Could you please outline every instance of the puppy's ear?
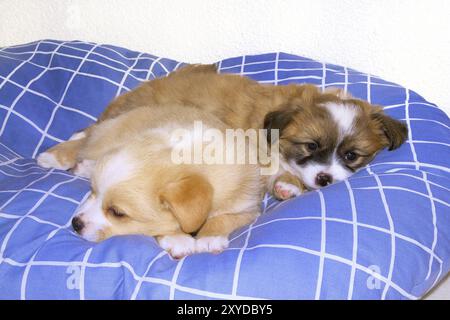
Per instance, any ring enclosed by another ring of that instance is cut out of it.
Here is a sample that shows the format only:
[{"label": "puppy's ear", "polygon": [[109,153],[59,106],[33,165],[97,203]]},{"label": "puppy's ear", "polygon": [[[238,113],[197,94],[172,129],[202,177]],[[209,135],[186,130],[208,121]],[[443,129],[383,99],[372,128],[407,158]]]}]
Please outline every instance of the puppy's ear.
[{"label": "puppy's ear", "polygon": [[405,141],[408,135],[408,128],[404,123],[384,114],[381,108],[377,108],[371,115],[372,120],[377,122],[380,124],[384,134],[388,140],[389,143],[388,148],[389,151],[396,149],[402,145]]},{"label": "puppy's ear", "polygon": [[266,136],[267,134],[267,140],[269,144],[273,143],[275,139],[271,134],[272,129],[279,129],[279,137],[281,137],[283,129],[287,127],[296,111],[291,107],[283,107],[278,110],[274,111],[267,114],[264,119],[264,127],[267,131]]},{"label": "puppy's ear", "polygon": [[185,176],[167,184],[160,194],[160,202],[170,210],[179,223],[183,232],[188,233],[192,233],[198,231],[199,229],[206,220],[211,209],[213,192],[213,188],[207,180],[200,175],[193,175]]}]

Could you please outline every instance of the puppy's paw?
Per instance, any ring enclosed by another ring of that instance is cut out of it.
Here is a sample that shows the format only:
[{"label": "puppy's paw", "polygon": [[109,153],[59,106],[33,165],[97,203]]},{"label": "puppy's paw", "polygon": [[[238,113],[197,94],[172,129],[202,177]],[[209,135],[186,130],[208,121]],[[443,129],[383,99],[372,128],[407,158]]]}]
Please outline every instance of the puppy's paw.
[{"label": "puppy's paw", "polygon": [[46,168],[53,168],[62,170],[66,170],[70,169],[70,165],[68,164],[61,163],[53,152],[44,152],[40,154],[39,154],[37,158],[36,157],[37,163],[39,166]]},{"label": "puppy's paw", "polygon": [[75,175],[87,178],[90,178],[95,166],[95,164],[96,162],[92,160],[82,160],[82,161],[78,163],[72,171]]},{"label": "puppy's paw", "polygon": [[188,235],[179,234],[177,235],[173,235],[163,236],[158,238],[159,245],[166,251],[175,259],[180,259],[188,255],[194,254],[196,251],[196,240],[192,236]]},{"label": "puppy's paw", "polygon": [[228,238],[224,236],[208,236],[204,237],[201,237],[197,239],[196,244],[196,252],[199,253],[207,252],[216,254],[220,253],[227,248],[228,248],[229,244]]},{"label": "puppy's paw", "polygon": [[298,187],[292,184],[285,182],[281,181],[277,181],[274,186],[274,188],[273,193],[276,199],[281,200],[285,200],[298,196],[302,194],[302,190]]}]

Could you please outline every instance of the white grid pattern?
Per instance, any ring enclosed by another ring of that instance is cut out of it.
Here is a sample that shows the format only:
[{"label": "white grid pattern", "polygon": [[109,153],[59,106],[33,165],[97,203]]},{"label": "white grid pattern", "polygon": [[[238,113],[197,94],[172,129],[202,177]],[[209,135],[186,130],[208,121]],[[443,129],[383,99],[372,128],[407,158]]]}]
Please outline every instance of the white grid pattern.
[{"label": "white grid pattern", "polygon": [[[98,45],[95,45],[88,51],[86,55],[80,62],[77,68],[72,74],[69,80],[66,85],[63,93],[60,99],[56,105],[53,109],[50,118],[45,127],[44,132],[39,142],[35,148],[32,157],[35,158],[39,149],[40,148],[49,129],[59,108],[64,100],[68,90],[72,82],[83,66],[86,60],[94,51]],[[60,48],[58,47],[57,47],[56,51]],[[42,73],[45,73],[45,69],[44,72]]]},{"label": "white grid pattern", "polygon": [[356,268],[357,266],[357,261],[358,239],[358,225],[357,212],[355,203],[354,194],[349,182],[345,180],[345,184],[349,194],[350,204],[351,204],[352,218],[353,241],[352,252],[352,266],[350,278],[350,282],[348,294],[347,299],[350,300],[352,299]]},{"label": "white grid pattern", "polygon": [[321,243],[320,254],[320,258],[318,276],[315,295],[315,299],[318,300],[320,299],[320,294],[322,287],[323,276],[324,268],[324,262],[326,250],[326,206],[323,194],[319,189],[318,193],[320,200],[320,208],[321,215],[320,219],[321,223],[321,238],[320,245]]},{"label": "white grid pattern", "polygon": [[[0,135],[2,135],[4,131],[5,127],[7,123],[12,110],[13,110],[16,104],[23,96],[29,89],[32,84],[36,81],[40,79],[46,72],[46,68],[34,78],[30,80],[27,84],[23,89],[20,94],[18,94],[16,98],[8,109],[8,112],[3,121],[2,127],[1,127],[0,131]],[[64,43],[60,43],[56,48],[54,52],[52,52],[51,57],[47,66],[47,68],[51,65],[56,52]],[[16,71],[21,69],[16,69],[11,73],[9,74],[7,78],[5,78],[3,83],[2,84],[2,85],[8,81],[11,76],[13,76]],[[36,49],[29,59],[30,60],[33,58],[36,53]]]},{"label": "white grid pattern", "polygon": [[[448,254],[444,259],[438,255],[436,249],[439,245],[438,236],[438,213],[435,203],[449,207],[448,199],[449,185],[443,185],[441,180],[432,180],[441,176],[448,179],[449,167],[418,160],[419,152],[415,149],[414,144],[436,144],[442,147],[448,147],[449,143],[416,139],[412,139],[411,132],[408,141],[413,157],[412,161],[387,161],[374,163],[366,170],[369,176],[353,176],[352,181],[375,180],[376,186],[355,186],[346,180],[342,185],[349,195],[349,202],[351,209],[351,220],[328,216],[323,191],[316,191],[320,205],[320,215],[302,216],[291,218],[277,218],[280,212],[288,203],[278,204],[266,195],[263,202],[264,212],[269,211],[273,212],[270,221],[262,223],[258,220],[231,239],[232,244],[245,234],[244,246],[240,247],[232,247],[226,250],[238,250],[232,284],[232,288],[229,294],[219,293],[213,290],[185,286],[179,283],[181,272],[187,272],[183,266],[189,257],[173,264],[173,272],[171,280],[150,276],[152,269],[162,259],[167,259],[167,255],[161,251],[151,260],[142,276],[138,275],[132,265],[127,261],[95,263],[89,262],[89,257],[96,247],[91,247],[81,255],[81,261],[64,262],[60,261],[36,261],[37,250],[27,262],[20,262],[4,255],[10,238],[22,221],[30,219],[38,223],[55,227],[46,240],[52,239],[60,229],[65,232],[70,224],[70,214],[65,225],[59,225],[32,215],[34,209],[40,205],[47,197],[53,197],[75,204],[80,204],[77,200],[70,197],[58,195],[54,191],[61,185],[84,180],[63,172],[42,170],[29,162],[23,165],[16,163],[23,159],[3,143],[0,147],[7,148],[15,157],[7,157],[1,154],[4,159],[0,165],[0,174],[10,178],[31,179],[34,175],[38,176],[23,188],[0,190],[0,194],[11,194],[10,198],[0,207],[0,219],[18,220],[3,239],[0,249],[0,267],[4,264],[25,269],[21,283],[21,298],[25,299],[29,275],[32,266],[62,267],[78,266],[82,268],[79,299],[92,298],[86,293],[85,274],[91,268],[122,268],[130,273],[136,282],[130,297],[135,300],[140,293],[144,294],[142,284],[147,283],[157,284],[169,288],[169,298],[174,299],[176,292],[185,293],[216,299],[245,299],[262,298],[257,295],[238,294],[243,290],[248,289],[239,287],[240,278],[252,276],[241,272],[243,254],[256,254],[260,250],[267,248],[302,252],[319,258],[319,273],[312,297],[319,298],[324,285],[323,281],[324,263],[329,260],[341,263],[350,267],[350,281],[348,290],[343,297],[348,299],[359,298],[355,295],[356,275],[357,271],[376,278],[385,284],[380,298],[390,297],[392,288],[400,297],[415,299],[421,297],[393,281],[396,241],[401,240],[429,255],[426,279],[435,284],[448,269]],[[153,69],[157,64],[166,74],[170,71],[157,57],[144,57],[140,53],[131,59],[113,48],[92,44],[90,51],[79,47],[82,42],[63,43],[49,40],[45,40],[37,43],[70,48],[85,55],[80,57],[54,51],[50,52],[38,51],[38,45],[31,51],[24,51],[29,57],[24,61],[18,53],[6,48],[0,49],[0,57],[13,61],[21,61],[15,69],[6,76],[0,75],[1,82],[0,89],[7,83],[14,85],[22,90],[42,97],[54,104],[53,113],[44,130],[38,130],[42,136],[32,155],[36,154],[45,137],[61,142],[61,137],[50,136],[47,132],[51,125],[57,108],[63,108],[80,114],[90,119],[96,119],[92,115],[74,108],[62,105],[64,96],[59,101],[29,88],[30,84],[24,86],[11,78],[13,73],[19,72],[24,65],[29,64],[47,71],[61,69],[72,72],[71,80],[77,75],[96,78],[114,84],[117,88],[116,95],[129,88],[125,86],[126,79],[130,77],[138,81],[155,77]],[[220,71],[231,70],[239,66],[240,73],[257,78],[260,82],[273,83],[289,81],[309,81],[320,85],[322,89],[337,85],[354,93],[353,85],[365,85],[367,100],[372,100],[374,96],[372,87],[402,88],[394,84],[380,82],[378,77],[363,74],[346,68],[342,69],[322,63],[300,58],[284,58],[278,52],[273,59],[249,62],[244,57],[234,65],[224,65],[223,61],[219,62]],[[431,204],[431,220],[433,227],[433,239],[431,247],[412,237],[400,233],[396,230],[385,192],[400,191],[427,198]],[[251,231],[284,221],[289,221],[293,223],[304,221],[319,221],[321,226],[320,252],[301,245],[264,243],[249,247],[249,242],[253,235]],[[367,267],[358,262],[358,237],[360,229],[373,230],[389,236],[391,240],[390,266],[386,276],[375,273]],[[372,192],[370,190],[378,191],[389,223],[389,229],[362,222],[359,217],[356,191]],[[327,251],[327,223],[332,221],[352,226],[351,260]],[[410,91],[406,89],[406,99],[404,103],[391,104],[385,107],[386,110],[405,108],[405,119],[410,127],[412,122],[425,122],[434,123],[447,130],[449,126],[444,118],[436,119],[424,119],[417,117],[411,117],[410,110],[411,105],[422,105],[438,111],[437,106],[424,102],[410,101]],[[4,213],[3,209],[14,201],[24,190],[42,194],[41,198],[25,215]],[[51,58],[47,68],[31,61],[36,54],[64,56],[80,60],[79,68],[75,71],[64,67],[51,67]],[[123,72],[121,81],[117,82],[102,76],[80,72],[82,65],[86,60],[100,66]],[[422,181],[426,189],[425,194],[410,187],[382,185],[382,178],[392,177]],[[47,190],[32,187],[32,185],[55,175],[66,176],[66,180],[55,184]],[[309,71],[313,72],[322,70],[322,76],[280,76],[280,71]],[[261,71],[247,71],[246,67],[267,62],[275,62],[275,68]],[[13,110],[15,103],[11,106],[1,105],[8,115],[13,114],[22,118],[32,126],[33,121]],[[127,61],[123,62],[98,52],[94,52],[98,46]],[[152,61],[149,69],[137,69],[136,67],[144,58]],[[318,67],[285,67],[286,63],[298,63],[314,64]],[[95,60],[97,56],[125,67],[122,69]],[[258,79],[259,75],[272,70],[274,74],[274,79]],[[328,71],[334,76],[343,76],[343,81],[332,80],[328,82],[326,78]],[[447,193],[445,198],[432,191],[432,187]],[[433,272],[433,261],[439,263],[439,273]],[[145,71],[147,76],[140,78],[132,73]],[[389,166],[389,171],[380,171],[378,166]],[[294,204],[301,199],[291,200],[291,210],[295,208]],[[409,170],[415,173],[419,172],[421,177],[404,172]],[[15,46],[15,50],[25,48],[30,45]],[[439,171],[439,175],[433,171],[428,173],[427,168]],[[65,93],[72,82],[70,80],[65,87]],[[7,122],[7,118],[2,124],[2,133]],[[12,169],[21,174],[11,174]],[[182,64],[177,63],[175,69]]]},{"label": "white grid pattern", "polygon": [[[33,125],[34,128],[43,134],[31,157],[35,157],[44,139],[48,138],[56,142],[62,142],[62,139],[51,135],[47,132],[52,122],[58,108],[60,108],[77,113],[95,121],[95,117],[78,109],[69,107],[62,104],[62,100],[73,79],[79,75],[102,80],[117,86],[117,95],[124,90],[128,91],[132,89],[124,85],[125,80],[130,77],[138,81],[148,80],[149,75],[156,77],[153,73],[152,68],[157,64],[168,73],[168,69],[160,61],[161,58],[151,57],[143,57],[143,53],[138,55],[137,58],[128,58],[116,50],[103,46],[102,48],[110,51],[121,56],[121,57],[134,62],[131,67],[125,63],[111,58],[103,54],[93,51],[101,44],[96,44],[89,50],[84,49],[74,46],[77,43],[85,43],[80,41],[64,42],[60,42],[44,40],[38,43],[33,51],[16,52],[12,52],[6,48],[0,48],[0,57],[21,62],[7,77],[1,77],[0,90],[6,83],[10,83],[22,89],[22,91],[10,107],[0,105],[0,108],[6,109],[8,113],[3,122],[0,132],[0,137],[4,130],[10,114],[13,113]],[[47,129],[43,131],[30,120],[14,112],[14,106],[26,92],[39,96],[51,102],[57,106],[53,110]],[[56,101],[45,95],[29,88],[34,82],[39,80],[47,71],[62,70],[72,73],[72,77],[67,84],[65,92],[60,101]],[[84,62],[90,62],[103,67],[116,71],[124,73],[121,84],[105,77],[90,73],[81,72],[80,70]],[[19,69],[27,64],[32,65],[38,68],[42,69],[41,73],[29,82],[25,87],[10,79]],[[68,57],[80,61],[79,67],[76,71],[69,68],[56,66],[51,67],[54,56]],[[47,65],[43,66],[32,61],[36,54],[50,55],[51,57]],[[133,67],[137,62],[147,60],[152,61],[149,69],[137,69]],[[88,59],[91,54],[123,66],[123,69],[102,62],[94,59]],[[84,57],[58,52],[59,48],[70,48],[85,55]],[[49,52],[41,51],[37,50],[41,44],[50,44],[58,46],[53,51]],[[18,58],[11,57],[11,55],[22,55],[24,54],[31,54],[27,60],[23,61]],[[131,71],[135,72],[144,71],[148,73],[147,77],[145,78],[135,76]]]},{"label": "white grid pattern", "polygon": [[379,190],[383,205],[389,224],[389,231],[391,238],[391,255],[387,281],[383,291],[382,297],[383,301],[386,297],[387,291],[389,288],[388,284],[391,283],[392,275],[394,267],[395,259],[396,242],[395,233],[395,229],[390,209],[388,204],[386,198],[382,184],[378,176],[374,174],[375,179],[377,183],[378,189]]}]

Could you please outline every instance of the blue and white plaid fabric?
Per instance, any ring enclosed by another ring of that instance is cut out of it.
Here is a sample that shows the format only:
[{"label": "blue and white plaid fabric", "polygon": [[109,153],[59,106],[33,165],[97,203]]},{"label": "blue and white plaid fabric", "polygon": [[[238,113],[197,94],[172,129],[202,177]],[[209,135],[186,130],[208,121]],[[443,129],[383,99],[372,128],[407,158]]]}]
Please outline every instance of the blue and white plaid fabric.
[{"label": "blue and white plaid fabric", "polygon": [[397,151],[380,153],[372,164],[345,181],[282,203],[277,202],[267,196],[263,202],[264,213],[257,221],[233,234],[230,248],[220,255],[202,254],[175,261],[160,249],[153,238],[142,236],[115,237],[98,244],[86,241],[74,234],[70,226],[72,215],[89,190],[89,182],[64,171],[43,169],[36,165],[35,156],[52,145],[65,140],[74,132],[91,124],[114,97],[135,87],[142,81],[164,76],[182,64],[175,61],[111,46],[77,41],[65,42],[45,40],[0,50],[0,299],[202,299],[206,298],[333,299],[419,299],[450,270],[450,121],[443,111],[414,92],[376,77],[343,67],[324,63],[284,53],[273,53],[227,59],[218,63],[221,72],[241,73],[262,82],[281,84],[310,82],[322,87],[337,86],[346,89],[355,96],[383,106],[389,115],[406,121],[410,129],[409,140]]}]

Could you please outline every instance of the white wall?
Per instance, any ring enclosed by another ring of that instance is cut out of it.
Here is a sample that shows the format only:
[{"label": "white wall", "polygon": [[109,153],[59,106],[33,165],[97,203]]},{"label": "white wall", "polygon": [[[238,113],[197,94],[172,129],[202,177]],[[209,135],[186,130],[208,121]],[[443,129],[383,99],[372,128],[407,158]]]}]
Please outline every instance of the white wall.
[{"label": "white wall", "polygon": [[202,0],[0,0],[0,46],[18,44],[43,38],[87,40],[97,42],[114,44],[188,62],[212,62],[230,56],[275,51],[284,51],[350,67],[381,76],[417,91],[430,101],[438,104],[450,113],[450,0],[300,0]]}]

